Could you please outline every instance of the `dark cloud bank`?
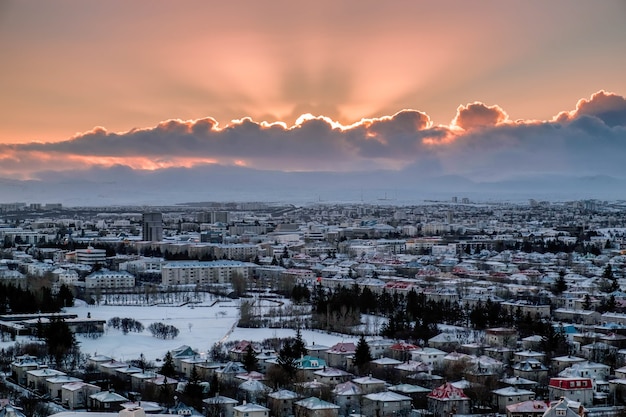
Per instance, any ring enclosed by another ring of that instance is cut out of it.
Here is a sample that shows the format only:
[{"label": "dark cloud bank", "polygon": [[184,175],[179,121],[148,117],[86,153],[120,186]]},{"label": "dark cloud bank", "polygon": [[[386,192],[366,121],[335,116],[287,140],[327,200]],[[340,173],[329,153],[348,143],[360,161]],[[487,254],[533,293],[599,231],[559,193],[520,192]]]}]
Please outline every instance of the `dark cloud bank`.
[{"label": "dark cloud bank", "polygon": [[[215,120],[209,118],[193,121],[166,121],[151,129],[138,129],[123,133],[112,133],[100,128],[63,142],[0,145],[0,174],[7,178],[0,183],[2,201],[59,201],[69,204],[155,204],[215,200],[252,200],[305,202],[326,201],[380,201],[413,202],[432,198],[447,199],[453,195],[482,199],[514,199],[536,198],[557,199],[585,198],[626,199],[626,100],[621,96],[601,91],[578,103],[573,111],[559,113],[550,121],[511,121],[501,107],[476,103],[460,106],[450,126],[433,126],[427,114],[413,110],[404,110],[392,116],[365,120],[350,126],[341,126],[323,117],[309,118],[292,127],[259,123],[246,118],[220,129]],[[148,170],[137,168],[147,161],[166,168]],[[18,176],[27,174],[31,180],[20,180]]]}]

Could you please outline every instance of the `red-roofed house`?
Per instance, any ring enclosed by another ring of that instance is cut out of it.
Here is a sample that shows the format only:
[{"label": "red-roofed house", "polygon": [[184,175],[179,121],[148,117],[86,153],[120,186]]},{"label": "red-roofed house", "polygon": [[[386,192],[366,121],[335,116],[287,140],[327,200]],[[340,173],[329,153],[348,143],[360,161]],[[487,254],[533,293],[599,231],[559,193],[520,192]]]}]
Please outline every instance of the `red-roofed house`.
[{"label": "red-roofed house", "polygon": [[327,364],[332,367],[345,368],[347,364],[347,357],[355,354],[356,348],[355,344],[350,342],[351,343],[338,343],[333,346],[329,349],[326,352],[328,359]]},{"label": "red-roofed house", "polygon": [[451,383],[446,383],[436,388],[427,396],[428,404],[428,408],[434,415],[434,417],[440,417],[447,416],[451,414],[469,414],[470,410],[470,400],[465,394],[462,389],[454,387]]},{"label": "red-roofed house", "polygon": [[548,404],[543,401],[534,400],[530,400],[506,406],[506,411],[507,417],[542,417],[545,412],[548,408]]},{"label": "red-roofed house", "polygon": [[255,345],[250,341],[242,340],[235,345],[229,352],[231,359],[235,361],[241,361],[247,353],[248,346],[251,346],[254,352],[258,354],[262,350],[259,346]]},{"label": "red-roofed house", "polygon": [[399,342],[390,346],[391,356],[392,358],[404,361],[411,359],[411,353],[409,352],[419,349],[420,347],[416,345],[408,343],[403,342]]},{"label": "red-roofed house", "polygon": [[569,377],[556,377],[554,378],[550,378],[548,389],[549,393],[549,398],[555,400],[564,397],[574,401],[579,402],[584,406],[588,406],[592,405],[593,397],[593,386],[591,378]]}]

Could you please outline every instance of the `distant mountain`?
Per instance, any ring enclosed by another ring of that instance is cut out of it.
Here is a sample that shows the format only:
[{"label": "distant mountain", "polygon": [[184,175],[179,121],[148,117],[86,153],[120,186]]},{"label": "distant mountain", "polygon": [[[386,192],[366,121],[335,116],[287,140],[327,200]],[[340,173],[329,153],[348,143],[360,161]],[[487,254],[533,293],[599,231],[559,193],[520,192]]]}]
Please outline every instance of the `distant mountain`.
[{"label": "distant mountain", "polygon": [[273,201],[300,204],[319,202],[386,202],[390,204],[411,204],[433,199],[449,201],[452,196],[467,197],[474,201],[521,201],[530,198],[553,200],[567,200],[593,198],[613,200],[626,199],[626,180],[604,175],[590,176],[536,175],[493,181],[476,181],[460,176],[418,174],[410,170],[354,172],[290,172],[257,170],[241,167],[207,165],[193,168],[174,168],[151,171],[135,170],[122,166],[67,172],[42,172],[40,181],[27,180],[0,179],[0,202],[59,202],[69,206],[87,205],[91,206],[136,204],[147,205],[172,204],[189,201]]}]

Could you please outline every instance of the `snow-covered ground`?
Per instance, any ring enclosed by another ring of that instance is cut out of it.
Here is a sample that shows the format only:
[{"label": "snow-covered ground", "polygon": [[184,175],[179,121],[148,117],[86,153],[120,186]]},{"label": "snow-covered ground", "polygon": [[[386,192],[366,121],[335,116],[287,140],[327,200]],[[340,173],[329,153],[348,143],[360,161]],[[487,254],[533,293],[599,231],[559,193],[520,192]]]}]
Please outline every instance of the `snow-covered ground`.
[{"label": "snow-covered ground", "polygon": [[[77,335],[81,352],[91,356],[98,354],[109,356],[121,361],[139,358],[142,353],[146,360],[153,361],[163,358],[166,352],[186,344],[202,354],[207,353],[216,342],[230,340],[260,340],[276,337],[294,337],[295,331],[291,329],[251,329],[235,327],[239,316],[239,300],[231,300],[192,306],[117,306],[103,305],[93,306],[77,300],[74,307],[66,308],[64,312],[77,314],[81,318],[85,318],[89,315],[93,318],[108,321],[111,317],[132,318],[142,323],[146,329],[140,333],[129,332],[125,335],[119,330],[107,327],[103,336],[95,339]],[[356,343],[357,338],[350,338],[313,331],[303,330],[302,334],[307,344],[331,346],[342,341],[352,341]],[[153,337],[147,328],[152,322],[160,322],[177,327],[180,333],[175,339],[164,340]],[[2,342],[0,347],[6,347],[13,342]]]}]

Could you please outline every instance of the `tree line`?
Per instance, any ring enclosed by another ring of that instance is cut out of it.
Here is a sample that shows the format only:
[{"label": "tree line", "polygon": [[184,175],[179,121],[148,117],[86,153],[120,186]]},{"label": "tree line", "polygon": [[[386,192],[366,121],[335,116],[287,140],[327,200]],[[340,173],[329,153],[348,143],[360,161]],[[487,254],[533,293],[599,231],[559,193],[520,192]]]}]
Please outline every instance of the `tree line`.
[{"label": "tree line", "polygon": [[24,314],[40,312],[45,313],[52,313],[59,312],[64,306],[73,306],[74,298],[72,291],[65,284],[61,285],[59,292],[54,295],[49,287],[42,287],[39,291],[35,292],[29,289],[9,283],[0,283],[0,314],[5,314],[9,313],[18,314]]}]

